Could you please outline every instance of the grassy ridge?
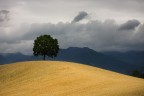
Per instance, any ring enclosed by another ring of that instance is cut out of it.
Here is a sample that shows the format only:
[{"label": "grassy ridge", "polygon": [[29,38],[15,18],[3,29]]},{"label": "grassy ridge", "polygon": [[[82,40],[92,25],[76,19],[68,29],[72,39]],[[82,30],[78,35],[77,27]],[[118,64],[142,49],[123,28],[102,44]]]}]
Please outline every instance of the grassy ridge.
[{"label": "grassy ridge", "polygon": [[0,96],[144,96],[144,79],[141,79],[116,73],[98,68],[80,64],[67,62],[49,61],[35,61],[31,62],[24,62],[12,64],[2,65],[0,65]]}]

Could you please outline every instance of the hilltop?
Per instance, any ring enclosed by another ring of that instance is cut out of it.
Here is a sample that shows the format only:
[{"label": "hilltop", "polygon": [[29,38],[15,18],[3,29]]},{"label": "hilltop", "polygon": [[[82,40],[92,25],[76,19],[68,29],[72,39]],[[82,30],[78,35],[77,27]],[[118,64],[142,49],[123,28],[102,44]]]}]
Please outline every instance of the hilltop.
[{"label": "hilltop", "polygon": [[[144,72],[144,61],[143,56],[144,58],[144,53],[143,51],[137,52],[138,51],[132,52],[112,52],[98,52],[89,48],[85,47],[84,48],[74,47],[69,47],[71,48],[64,49],[60,49],[60,50],[57,57],[50,60],[59,61],[64,61],[80,63],[89,65],[113,71],[129,75],[131,75],[134,70],[138,70],[142,72]],[[41,60],[43,57],[40,56],[36,57],[32,56],[34,55],[25,55],[21,53],[0,53],[0,64],[5,64],[18,62],[29,61]],[[47,58],[45,59],[49,59],[51,58]]]},{"label": "hilltop", "polygon": [[86,65],[75,63],[66,62],[54,61],[32,61],[28,62],[22,62],[10,64],[0,65],[0,96],[143,96],[144,94],[144,79],[137,78],[117,73]]}]

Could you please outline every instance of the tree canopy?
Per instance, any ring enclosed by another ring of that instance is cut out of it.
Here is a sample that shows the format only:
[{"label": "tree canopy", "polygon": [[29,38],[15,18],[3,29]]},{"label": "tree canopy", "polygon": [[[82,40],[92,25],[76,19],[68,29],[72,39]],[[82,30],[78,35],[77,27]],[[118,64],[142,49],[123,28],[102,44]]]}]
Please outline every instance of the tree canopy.
[{"label": "tree canopy", "polygon": [[47,56],[52,58],[57,56],[57,54],[59,50],[58,40],[56,39],[55,39],[49,35],[42,35],[38,37],[34,40],[34,44],[33,51],[34,56],[37,56],[42,55],[43,56],[43,60],[45,60],[46,55]]}]

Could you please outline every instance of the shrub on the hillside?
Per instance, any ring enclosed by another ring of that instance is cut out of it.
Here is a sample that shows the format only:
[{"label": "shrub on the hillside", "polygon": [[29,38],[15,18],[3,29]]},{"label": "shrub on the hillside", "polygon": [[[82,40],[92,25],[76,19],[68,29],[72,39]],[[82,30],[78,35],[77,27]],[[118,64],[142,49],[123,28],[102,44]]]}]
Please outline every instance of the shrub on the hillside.
[{"label": "shrub on the hillside", "polygon": [[135,71],[132,71],[132,76],[142,78],[144,78],[144,73],[141,72],[137,70],[133,70]]}]

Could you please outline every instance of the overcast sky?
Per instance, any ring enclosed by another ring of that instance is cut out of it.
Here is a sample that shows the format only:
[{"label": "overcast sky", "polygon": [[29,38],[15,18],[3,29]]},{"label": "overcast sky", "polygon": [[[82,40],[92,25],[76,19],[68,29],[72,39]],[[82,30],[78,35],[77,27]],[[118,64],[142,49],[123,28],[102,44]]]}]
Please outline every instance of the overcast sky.
[{"label": "overcast sky", "polygon": [[144,50],[144,10],[144,0],[0,0],[0,53],[8,53],[21,52],[27,54],[32,53],[33,41],[37,36],[45,34],[49,34],[58,39],[61,48],[76,47],[88,47],[97,51],[130,51],[135,50],[139,51]]}]

